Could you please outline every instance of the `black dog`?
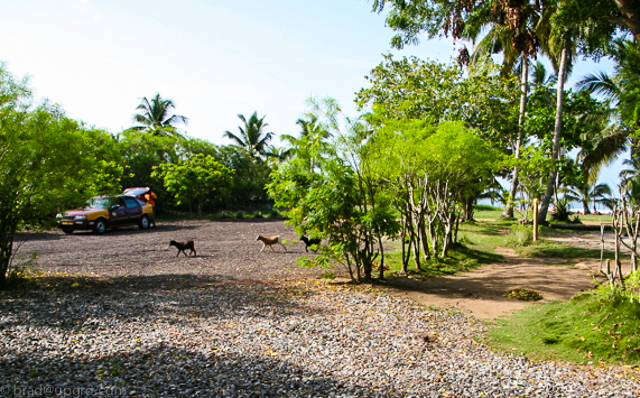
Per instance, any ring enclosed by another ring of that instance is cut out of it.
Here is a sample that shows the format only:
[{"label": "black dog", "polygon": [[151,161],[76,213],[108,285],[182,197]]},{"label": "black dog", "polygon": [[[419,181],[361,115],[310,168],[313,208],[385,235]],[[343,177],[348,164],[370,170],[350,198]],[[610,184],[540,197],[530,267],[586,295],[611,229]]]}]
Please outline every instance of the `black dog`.
[{"label": "black dog", "polygon": [[[317,238],[310,239],[305,236],[301,236],[300,239],[302,241],[305,243],[305,249],[308,253],[308,247],[310,247],[312,245],[319,245],[321,241],[321,239],[317,239]],[[315,254],[316,251],[317,252],[318,249],[313,250]]]},{"label": "black dog", "polygon": [[178,248],[178,253],[176,257],[178,257],[181,251],[182,252],[187,256],[186,251],[187,249],[191,249],[190,254],[192,254],[196,257],[196,251],[194,247],[194,241],[192,240],[184,242],[177,242],[173,240],[171,240],[168,247],[170,246],[174,246]]}]

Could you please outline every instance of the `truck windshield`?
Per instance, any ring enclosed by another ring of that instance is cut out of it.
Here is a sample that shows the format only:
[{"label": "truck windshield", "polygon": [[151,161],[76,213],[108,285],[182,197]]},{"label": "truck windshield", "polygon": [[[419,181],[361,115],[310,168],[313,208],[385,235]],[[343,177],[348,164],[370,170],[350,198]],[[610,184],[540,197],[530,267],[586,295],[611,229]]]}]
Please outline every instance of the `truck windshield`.
[{"label": "truck windshield", "polygon": [[111,201],[111,199],[107,197],[94,197],[90,199],[89,199],[86,204],[86,208],[107,209],[109,208]]}]

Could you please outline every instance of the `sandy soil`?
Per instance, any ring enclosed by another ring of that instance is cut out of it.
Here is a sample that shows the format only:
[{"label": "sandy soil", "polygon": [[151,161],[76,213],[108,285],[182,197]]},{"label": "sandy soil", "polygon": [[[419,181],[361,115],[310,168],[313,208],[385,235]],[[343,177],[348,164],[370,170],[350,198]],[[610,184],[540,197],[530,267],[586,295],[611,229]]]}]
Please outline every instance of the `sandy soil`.
[{"label": "sandy soil", "polygon": [[[169,278],[183,278],[187,280],[245,283],[265,283],[306,279],[317,279],[328,270],[321,268],[299,268],[296,263],[298,256],[305,254],[304,244],[299,242],[287,246],[287,252],[280,246],[260,252],[262,244],[254,240],[257,234],[276,235],[295,243],[297,239],[291,228],[286,228],[282,221],[244,221],[191,221],[159,223],[157,228],[144,231],[133,228],[109,231],[103,235],[80,233],[66,235],[59,231],[40,233],[23,233],[18,235],[16,249],[18,257],[25,259],[32,253],[37,252],[38,258],[35,267],[53,275],[90,276],[107,280],[115,278],[130,278],[131,282],[158,283]],[[412,278],[388,278],[385,283],[376,285],[391,293],[406,296],[422,304],[454,309],[470,313],[480,318],[490,320],[533,304],[504,297],[505,293],[515,288],[534,289],[544,297],[543,302],[567,299],[594,286],[594,277],[602,282],[598,261],[573,259],[568,264],[566,259],[535,259],[518,257],[512,249],[499,248],[498,253],[504,256],[504,262],[484,266],[468,273],[423,281]],[[597,234],[589,235],[584,233],[545,238],[561,240],[571,245],[600,249],[600,239]],[[177,249],[167,247],[169,240],[195,240],[197,255],[192,257],[176,256]],[[330,270],[340,276],[340,269]]]},{"label": "sandy soil", "polygon": [[423,281],[415,279],[397,278],[390,280],[387,286],[390,292],[408,297],[422,304],[448,308],[470,313],[481,319],[493,319],[524,308],[534,303],[507,298],[504,294],[516,288],[532,289],[541,294],[544,299],[538,302],[548,302],[568,299],[577,294],[594,287],[594,276],[601,282],[602,278],[598,276],[599,262],[589,261],[581,261],[573,265],[559,265],[567,260],[549,259],[535,259],[518,257],[512,249],[499,248],[496,252],[504,256],[504,262],[482,266],[481,268],[462,274]]}]

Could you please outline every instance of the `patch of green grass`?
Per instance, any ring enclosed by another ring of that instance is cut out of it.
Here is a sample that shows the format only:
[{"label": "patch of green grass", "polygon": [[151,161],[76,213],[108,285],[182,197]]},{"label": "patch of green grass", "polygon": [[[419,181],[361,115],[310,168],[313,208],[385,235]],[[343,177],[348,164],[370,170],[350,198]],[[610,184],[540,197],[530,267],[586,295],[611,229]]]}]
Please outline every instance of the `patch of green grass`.
[{"label": "patch of green grass", "polygon": [[493,253],[498,246],[504,246],[505,244],[506,235],[510,229],[510,224],[508,223],[480,222],[474,222],[470,223],[464,223],[459,226],[459,235],[464,234],[467,246],[473,249],[486,252]]},{"label": "patch of green grass", "polygon": [[523,353],[528,357],[538,360],[564,360],[577,363],[602,362],[636,365],[640,362],[640,305],[637,301],[621,300],[606,298],[598,290],[577,296],[566,302],[531,306],[511,316],[500,318],[497,326],[489,330],[484,342],[496,350]]},{"label": "patch of green grass", "polygon": [[328,273],[324,273],[321,275],[321,279],[335,279],[335,273],[331,272],[326,272]]},{"label": "patch of green grass", "polygon": [[[463,245],[456,245],[448,251],[448,257],[444,259],[432,259],[427,261],[421,260],[421,270],[416,269],[412,254],[410,261],[410,272],[416,275],[426,278],[430,278],[454,274],[475,269],[481,265],[497,262],[502,260],[502,256],[494,253],[480,250]],[[385,265],[390,269],[384,274],[400,274],[402,271],[402,254],[399,242],[395,242],[389,246],[393,249],[385,252]]]},{"label": "patch of green grass", "polygon": [[502,212],[504,210],[500,207],[499,207],[488,205],[473,205],[474,211],[498,211]]},{"label": "patch of green grass", "polygon": [[[561,258],[566,259],[579,258],[600,259],[600,249],[589,249],[573,247],[569,245],[557,242],[540,240],[526,247],[519,248],[518,252],[521,256],[541,258]],[[614,253],[610,252],[604,252],[604,259],[614,259]],[[629,255],[621,253],[621,259],[627,259],[631,257]]]},{"label": "patch of green grass", "polygon": [[611,223],[612,221],[612,217],[611,215],[599,214],[597,215],[593,214],[581,215],[583,214],[579,215],[581,221],[600,222]]},{"label": "patch of green grass", "polygon": [[480,209],[482,210],[475,209],[473,215],[474,219],[483,220],[499,220],[501,215],[502,215],[502,210],[498,210]]}]

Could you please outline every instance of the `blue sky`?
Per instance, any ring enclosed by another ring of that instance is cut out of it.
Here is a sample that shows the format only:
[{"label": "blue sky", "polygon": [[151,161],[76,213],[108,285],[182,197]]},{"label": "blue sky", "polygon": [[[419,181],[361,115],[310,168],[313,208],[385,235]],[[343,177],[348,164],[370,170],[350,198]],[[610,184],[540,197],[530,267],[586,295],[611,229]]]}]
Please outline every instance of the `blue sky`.
[{"label": "blue sky", "polygon": [[[365,75],[382,60],[382,54],[412,55],[448,63],[458,53],[450,38],[437,41],[422,40],[420,45],[392,51],[388,45],[393,32],[384,26],[384,15],[372,14],[370,2],[363,0],[243,0],[233,1],[211,0],[55,0],[1,0],[0,30],[0,59],[15,76],[30,76],[30,85],[37,98],[46,98],[61,105],[69,116],[114,133],[132,126],[131,120],[142,97],[150,98],[157,93],[176,102],[176,113],[189,117],[189,123],[185,130],[189,135],[219,144],[230,144],[222,136],[225,129],[236,133],[239,123],[238,114],[249,115],[255,111],[269,123],[270,130],[277,134],[297,134],[299,129],[295,122],[305,110],[305,99],[311,96],[336,98],[348,114],[355,114],[354,93],[366,85]],[[607,66],[581,62],[574,70],[574,78]],[[613,173],[607,171],[601,179],[608,183]]]},{"label": "blue sky", "polygon": [[[221,137],[225,130],[235,131],[240,122],[237,113],[248,115],[257,110],[277,135],[297,133],[296,121],[305,109],[305,99],[311,96],[337,98],[346,110],[352,110],[353,94],[366,84],[364,75],[382,60],[382,54],[388,51],[391,32],[384,27],[384,17],[370,12],[370,4],[360,0],[341,0],[203,1],[57,0],[53,2],[23,0],[4,2],[0,22],[0,57],[15,76],[29,75],[36,95],[60,104],[69,116],[115,133],[131,126],[131,119],[142,97],[150,98],[157,93],[176,102],[176,112],[189,118],[188,134],[220,144],[230,143]],[[447,61],[453,53],[451,41],[436,44],[426,43],[403,53]]]}]

